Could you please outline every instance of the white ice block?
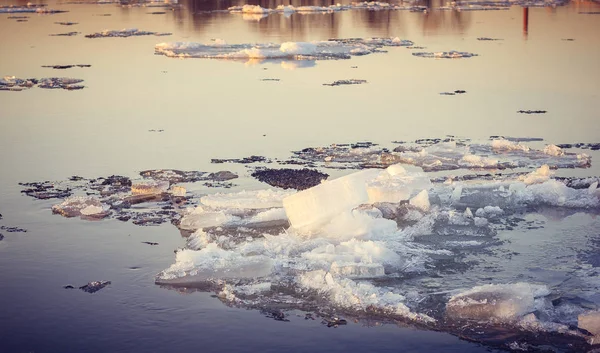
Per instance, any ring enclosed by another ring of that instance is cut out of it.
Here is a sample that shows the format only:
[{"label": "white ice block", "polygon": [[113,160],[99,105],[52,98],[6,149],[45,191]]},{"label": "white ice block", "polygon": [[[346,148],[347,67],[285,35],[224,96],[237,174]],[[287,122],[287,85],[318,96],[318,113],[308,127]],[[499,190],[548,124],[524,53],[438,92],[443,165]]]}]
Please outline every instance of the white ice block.
[{"label": "white ice block", "polygon": [[326,182],[306,190],[294,194],[283,199],[283,205],[291,225],[295,228],[310,231],[319,227],[337,215],[345,211],[348,211],[359,205],[369,201],[369,196],[367,192],[367,182],[377,177],[382,172],[379,170],[371,169],[361,171]]},{"label": "white ice block", "polygon": [[368,183],[367,188],[370,203],[381,202],[392,202],[394,203],[409,199],[417,190],[429,189],[432,185],[430,180],[425,174],[416,172],[408,173],[399,165],[391,165],[374,180]]}]

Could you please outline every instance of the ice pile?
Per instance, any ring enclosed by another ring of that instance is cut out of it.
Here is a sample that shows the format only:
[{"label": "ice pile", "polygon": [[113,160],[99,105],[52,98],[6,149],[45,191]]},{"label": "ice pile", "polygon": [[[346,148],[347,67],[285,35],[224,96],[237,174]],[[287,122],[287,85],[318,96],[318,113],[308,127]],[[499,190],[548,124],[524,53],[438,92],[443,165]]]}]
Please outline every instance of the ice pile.
[{"label": "ice pile", "polygon": [[234,60],[261,59],[314,60],[335,59],[348,59],[353,56],[366,55],[382,51],[382,47],[397,46],[409,46],[414,43],[397,38],[390,38],[343,39],[309,42],[287,42],[280,44],[269,43],[261,44],[227,44],[221,40],[206,44],[185,42],[163,43],[155,45],[155,52],[169,57],[228,59]]},{"label": "ice pile", "polygon": [[142,31],[135,28],[129,28],[131,29],[113,30],[105,30],[101,32],[90,34],[85,35],[86,38],[98,38],[117,37],[126,38],[124,37],[153,35],[156,36],[167,36],[172,34],[170,33],[163,33],[146,31]]},{"label": "ice pile", "polygon": [[447,52],[416,52],[411,54],[418,57],[429,58],[437,58],[435,59],[444,58],[452,59],[463,58],[468,58],[478,56],[478,54],[476,54],[465,52],[456,51],[452,50]]},{"label": "ice pile", "polygon": [[454,142],[440,143],[417,150],[410,150],[382,155],[381,160],[385,163],[403,163],[416,165],[421,167],[426,171],[450,170],[464,168],[501,169],[548,165],[553,168],[588,168],[592,160],[587,154],[581,154],[565,153],[558,147],[554,145],[548,145],[542,150],[535,150],[517,142],[502,139],[493,141],[489,144],[475,144],[459,146]]}]

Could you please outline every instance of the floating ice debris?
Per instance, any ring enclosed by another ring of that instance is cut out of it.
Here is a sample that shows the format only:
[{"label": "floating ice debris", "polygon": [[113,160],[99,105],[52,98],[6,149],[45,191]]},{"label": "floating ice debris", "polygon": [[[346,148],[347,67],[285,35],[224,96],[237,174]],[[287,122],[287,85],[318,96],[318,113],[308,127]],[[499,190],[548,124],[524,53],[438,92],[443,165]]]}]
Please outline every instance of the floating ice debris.
[{"label": "floating ice debris", "polygon": [[578,148],[583,149],[600,150],[600,143],[575,143],[571,144],[557,144],[556,146],[560,148]]},{"label": "floating ice debris", "polygon": [[323,319],[322,324],[326,325],[328,327],[332,327],[336,328],[341,325],[345,325],[347,324],[347,320],[338,318],[339,317],[334,317],[327,319],[328,318]]},{"label": "floating ice debris", "polygon": [[520,110],[516,112],[518,113],[527,114],[544,114],[548,112],[545,110]]},{"label": "floating ice debris", "polygon": [[414,43],[397,38],[335,39],[331,39],[327,41],[305,42],[287,42],[280,44],[269,43],[263,44],[227,44],[222,41],[206,44],[184,42],[160,43],[155,46],[155,52],[169,57],[226,59],[236,60],[261,59],[315,60],[332,59],[348,59],[353,56],[366,55],[382,51],[382,47],[397,46],[409,46]]},{"label": "floating ice debris", "polygon": [[519,320],[524,316],[536,310],[543,303],[540,303],[544,297],[550,294],[549,289],[543,285],[537,285],[526,283],[514,283],[516,284],[478,286],[466,291],[451,297],[446,306],[446,313],[449,317],[461,319],[465,319],[482,320],[487,322],[491,319],[501,322],[515,322]]},{"label": "floating ice debris", "polygon": [[280,311],[274,311],[266,313],[265,317],[273,319],[276,321],[288,322],[291,320],[289,320],[284,317],[286,316],[284,312]]},{"label": "floating ice debris", "polygon": [[467,92],[463,90],[456,90],[452,92],[441,92],[440,95],[451,95],[464,94]]},{"label": "floating ice debris", "polygon": [[43,65],[42,67],[46,68],[59,69],[59,70],[72,68],[75,67],[84,68],[88,68],[92,66],[88,64],[75,64],[73,65]]},{"label": "floating ice debris", "polygon": [[328,178],[329,175],[320,172],[316,170],[304,169],[293,169],[285,168],[283,169],[261,169],[254,171],[251,175],[255,178],[272,186],[279,187],[285,189],[290,189],[303,190],[317,185]]},{"label": "floating ice debris", "polygon": [[53,77],[51,78],[43,78],[39,80],[38,87],[46,89],[56,89],[75,90],[79,90],[84,88],[86,86],[78,85],[76,84],[84,81],[81,79],[65,78],[61,78]]},{"label": "floating ice debris", "polygon": [[50,34],[48,35],[51,36],[74,36],[79,34],[81,32],[65,32],[67,33]]},{"label": "floating ice debris", "polygon": [[79,23],[73,22],[54,22],[55,24],[67,26],[77,25]]},{"label": "floating ice debris", "polygon": [[453,51],[449,51],[447,52],[420,52],[412,53],[412,55],[425,58],[446,58],[450,59],[463,58],[468,58],[476,56],[479,54],[475,54],[466,52]]},{"label": "floating ice debris", "polygon": [[22,228],[16,227],[0,226],[0,230],[7,231],[5,232],[12,233],[22,233],[27,232],[27,230]]},{"label": "floating ice debris", "polygon": [[108,214],[109,206],[104,204],[98,199],[91,197],[74,196],[66,199],[65,201],[52,207],[52,212],[67,217],[75,217],[79,216],[84,217],[89,217],[98,219],[105,218]]},{"label": "floating ice debris", "polygon": [[505,140],[494,140],[490,145],[476,144],[469,146],[457,146],[455,142],[432,145],[417,152],[409,151],[395,153],[383,154],[380,159],[386,163],[403,163],[412,164],[422,167],[425,171],[448,170],[466,168],[503,169],[530,166],[538,167],[546,164],[554,168],[584,168],[590,166],[591,158],[586,154],[570,154],[566,153],[557,155],[556,150],[551,150],[547,148],[543,151],[534,150],[525,145]]},{"label": "floating ice debris", "polygon": [[26,6],[0,6],[0,13],[32,13],[47,14],[64,13],[69,11],[57,10],[46,8],[45,5],[39,5],[29,4]]},{"label": "floating ice debris", "polygon": [[131,191],[133,195],[155,195],[164,193],[168,190],[169,186],[169,181],[145,181],[138,183],[132,184]]},{"label": "floating ice debris", "polygon": [[15,91],[19,91],[30,88],[36,85],[39,81],[36,79],[31,78],[29,79],[21,79],[14,76],[4,76],[0,81],[0,90]]},{"label": "floating ice debris", "polygon": [[365,165],[377,164],[379,161],[379,155],[388,151],[380,148],[375,144],[367,143],[357,143],[355,144],[335,144],[326,147],[306,148],[300,151],[293,152],[295,158],[307,162],[324,162],[328,164],[333,164],[342,163],[347,165],[351,164],[359,164],[355,168]]},{"label": "floating ice debris", "polygon": [[78,288],[88,293],[95,293],[107,286],[111,284],[111,281],[94,281]]},{"label": "floating ice debris", "polygon": [[140,175],[145,178],[149,178],[157,180],[167,181],[171,183],[184,183],[202,181],[210,180],[213,181],[225,181],[237,178],[237,175],[229,171],[222,171],[210,173],[209,172],[193,171],[185,171],[169,169],[159,169],[157,170],[148,170],[140,172]]},{"label": "floating ice debris", "polygon": [[106,30],[101,32],[85,35],[86,38],[98,38],[117,37],[126,38],[124,37],[139,36],[153,35],[156,36],[167,36],[172,34],[170,33],[164,33],[144,31],[139,30],[135,28],[130,29],[114,30]]},{"label": "floating ice debris", "polygon": [[68,188],[62,188],[56,187],[53,183],[47,182],[33,182],[29,183],[20,183],[18,184],[27,188],[21,191],[22,192],[29,196],[39,199],[66,198],[72,195],[72,191]]},{"label": "floating ice debris", "polygon": [[264,163],[268,163],[272,162],[268,159],[262,156],[251,156],[249,157],[245,157],[241,159],[211,159],[211,163],[238,163],[245,164],[261,162]]},{"label": "floating ice debris", "polygon": [[477,40],[482,41],[499,41],[504,39],[494,38],[484,37],[480,37],[478,38],[477,39]]},{"label": "floating ice debris", "polygon": [[367,81],[366,80],[358,79],[349,79],[347,80],[338,80],[331,83],[325,83],[322,85],[327,86],[331,86],[350,85],[355,85],[367,83]]}]

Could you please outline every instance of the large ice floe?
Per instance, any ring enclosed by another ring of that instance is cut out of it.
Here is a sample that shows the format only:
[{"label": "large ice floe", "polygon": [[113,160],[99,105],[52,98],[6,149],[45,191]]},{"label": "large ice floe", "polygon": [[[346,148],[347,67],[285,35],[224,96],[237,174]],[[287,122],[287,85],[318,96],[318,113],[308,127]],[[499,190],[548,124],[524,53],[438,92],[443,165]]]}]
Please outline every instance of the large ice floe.
[{"label": "large ice floe", "polygon": [[304,42],[287,42],[280,44],[269,43],[259,44],[228,44],[221,39],[208,44],[185,42],[162,43],[155,45],[155,52],[169,57],[190,58],[199,58],[241,60],[255,59],[270,60],[282,59],[297,60],[348,59],[354,56],[366,55],[378,52],[384,52],[383,47],[412,46],[413,42],[397,38],[336,39],[326,41]]},{"label": "large ice floe", "polygon": [[[499,138],[479,142],[450,137],[397,143],[390,149],[368,142],[302,149],[290,161],[258,156],[214,161],[246,164],[253,172],[234,190],[186,190],[187,184],[202,181],[212,183],[232,181],[237,175],[227,171],[211,172],[168,170],[145,170],[137,180],[121,176],[87,179],[75,176],[61,183],[23,183],[23,193],[42,200],[59,199],[52,208],[53,213],[87,220],[116,219],[142,225],[174,224],[185,239],[185,245],[175,251],[173,264],[156,275],[156,284],[182,292],[213,291],[225,304],[270,312],[274,318],[286,318],[286,311],[301,310],[324,318],[328,324],[346,322],[339,317],[405,323],[423,328],[446,331],[467,339],[510,350],[537,350],[549,347],[564,352],[584,352],[600,341],[600,255],[600,190],[598,177],[563,176],[570,173],[581,176],[591,164],[591,156],[571,153],[537,138]],[[330,167],[331,176],[318,171]],[[261,181],[277,187],[265,189]],[[277,169],[277,163],[285,164],[287,168]]]},{"label": "large ice floe", "polygon": [[135,36],[146,36],[150,35],[157,36],[168,36],[172,33],[164,33],[147,31],[143,31],[136,28],[128,28],[130,29],[114,30],[105,30],[101,32],[94,33],[85,35],[86,38],[99,38],[118,37],[123,38]]},{"label": "large ice floe", "polygon": [[351,145],[345,144],[338,144],[325,147],[307,148],[295,152],[292,161],[302,161],[307,164],[322,164],[327,167],[337,168],[344,167],[349,168],[382,167],[398,163],[410,164],[421,167],[426,171],[438,171],[460,169],[481,169],[498,170],[514,168],[549,166],[554,169],[559,168],[588,168],[591,164],[591,157],[584,153],[569,153],[557,146],[550,144],[541,149],[534,149],[523,143],[504,139],[496,139],[486,143],[472,143],[468,141],[444,140],[436,139],[419,141],[412,143],[403,143],[392,150],[368,143]]},{"label": "large ice floe", "polygon": [[[596,291],[600,276],[581,261],[543,269],[523,269],[515,268],[510,257],[518,255],[510,242],[503,242],[498,234],[520,229],[534,230],[544,226],[542,221],[527,220],[545,209],[573,214],[598,214],[600,210],[600,192],[595,181],[585,187],[569,187],[564,179],[556,178],[547,164],[527,173],[505,175],[498,179],[432,180],[426,172],[409,170],[398,163],[383,169],[366,169],[329,180],[302,191],[272,189],[213,194],[202,197],[198,205],[184,210],[177,226],[188,234],[185,247],[176,251],[175,263],[157,275],[155,283],[180,290],[214,290],[223,301],[232,305],[268,310],[272,307],[315,311],[324,316],[332,313],[409,322],[431,328],[444,330],[478,341],[495,344],[509,332],[514,341],[502,341],[504,349],[516,344],[533,348],[547,344],[578,350],[589,346],[594,336],[584,327],[577,327],[578,319],[588,328],[595,328],[590,309],[597,304],[579,306],[579,302],[600,304]],[[521,158],[532,150],[520,144],[499,140],[487,146],[470,146],[476,151],[518,153]],[[576,298],[565,295],[566,286],[556,290],[562,276],[568,276],[579,289]],[[535,157],[559,158],[566,156],[552,146]],[[532,258],[548,259],[543,246],[528,249]],[[599,221],[590,218],[586,237],[593,236]],[[572,249],[561,255],[570,256]]]}]

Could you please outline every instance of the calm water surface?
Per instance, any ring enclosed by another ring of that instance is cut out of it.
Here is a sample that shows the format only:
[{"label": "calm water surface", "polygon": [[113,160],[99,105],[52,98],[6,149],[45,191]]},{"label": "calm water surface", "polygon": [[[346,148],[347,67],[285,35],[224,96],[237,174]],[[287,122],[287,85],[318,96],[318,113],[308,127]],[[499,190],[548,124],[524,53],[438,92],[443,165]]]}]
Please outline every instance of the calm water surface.
[{"label": "calm water surface", "polygon": [[[579,12],[600,10],[593,2],[575,2],[560,8],[530,8],[528,30],[523,29],[523,9],[517,6],[505,11],[431,11],[427,13],[400,11],[350,11],[328,14],[274,14],[259,20],[248,15],[206,12],[244,3],[235,1],[183,1],[179,10],[60,2],[50,1],[47,7],[70,11],[56,15],[0,14],[0,74],[28,78],[63,76],[85,79],[82,91],[31,89],[20,92],[0,92],[0,224],[28,229],[26,233],[6,233],[0,247],[0,352],[52,352],[323,351],[480,352],[488,349],[446,334],[363,321],[334,329],[294,315],[289,322],[277,322],[256,311],[228,307],[209,293],[196,292],[188,294],[155,286],[153,276],[173,263],[173,250],[185,244],[178,230],[168,223],[157,227],[140,227],[112,220],[91,222],[52,215],[50,209],[57,200],[33,200],[20,193],[19,182],[65,179],[72,175],[95,177],[117,174],[135,177],[141,170],[163,168],[216,171],[224,167],[210,163],[210,158],[239,158],[251,155],[286,157],[292,149],[368,140],[388,146],[392,141],[451,135],[480,139],[495,135],[542,138],[549,143],[599,142],[600,79],[600,15],[586,15]],[[155,43],[185,41],[207,43],[216,38],[232,43],[275,43],[375,36],[408,38],[427,51],[460,50],[479,54],[475,58],[438,61],[412,56],[413,48],[386,48],[388,52],[341,60],[319,61],[306,67],[296,62],[242,62],[196,59],[179,60],[153,54]],[[84,34],[126,28],[173,33],[169,36],[87,39]],[[80,285],[98,279],[111,280],[112,285],[93,295],[61,288],[67,284]],[[321,84],[352,78],[368,80],[367,85],[328,87]],[[92,67],[57,71],[41,65],[88,64]],[[580,176],[600,175],[594,162],[591,169],[560,172]],[[598,225],[596,220],[583,217],[572,222],[583,227]],[[440,91],[467,90],[467,95],[441,97]],[[246,167],[227,164],[226,168],[247,176]],[[265,186],[247,179],[238,187],[257,188]],[[516,114],[520,110],[548,110],[542,115]],[[6,18],[13,15],[29,15],[26,23]],[[47,36],[71,31],[82,32],[72,37]],[[214,193],[218,190],[195,186],[198,193]],[[27,2],[1,0],[0,5],[23,4]],[[73,26],[58,26],[57,21],[79,22]],[[272,1],[259,4],[272,8],[282,3]],[[492,37],[500,41],[477,41],[478,37]],[[142,241],[159,242],[158,246],[146,246]],[[557,224],[552,234],[563,234]],[[600,155],[588,151],[595,162]],[[270,77],[281,81],[260,81]],[[167,11],[153,16],[151,11]]]}]

